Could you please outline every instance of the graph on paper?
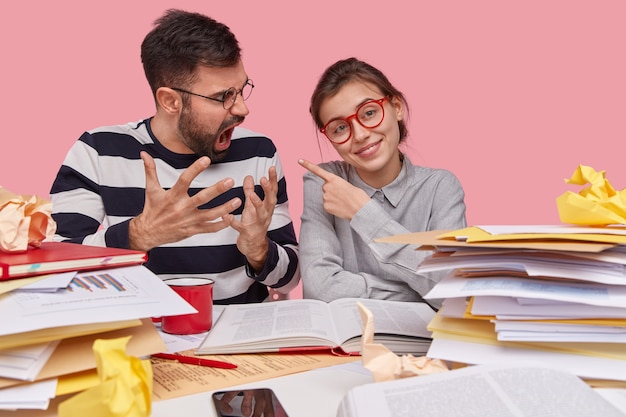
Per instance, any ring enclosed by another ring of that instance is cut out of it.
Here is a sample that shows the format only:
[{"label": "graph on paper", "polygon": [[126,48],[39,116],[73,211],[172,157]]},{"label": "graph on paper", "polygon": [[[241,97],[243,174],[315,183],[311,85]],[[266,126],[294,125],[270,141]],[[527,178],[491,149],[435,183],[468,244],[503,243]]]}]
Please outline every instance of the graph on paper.
[{"label": "graph on paper", "polygon": [[55,291],[14,291],[0,295],[0,317],[6,318],[0,321],[0,337],[13,334],[54,327],[109,322],[152,317],[195,313],[195,309],[175,292],[156,275],[143,266],[130,266],[78,273],[64,282],[65,288]]},{"label": "graph on paper", "polygon": [[74,277],[67,289],[71,292],[84,290],[92,292],[96,291],[107,291],[122,292],[126,291],[124,284],[110,273],[105,273],[101,274],[98,274]]},{"label": "graph on paper", "polygon": [[124,303],[137,303],[154,301],[147,293],[136,285],[123,274],[116,270],[109,270],[105,272],[96,272],[79,274],[74,277],[67,288],[51,293],[14,293],[14,301],[23,308],[34,312],[41,309],[47,309],[59,310],[74,309],[79,306],[97,307],[103,305],[107,305],[113,302],[117,304]]}]

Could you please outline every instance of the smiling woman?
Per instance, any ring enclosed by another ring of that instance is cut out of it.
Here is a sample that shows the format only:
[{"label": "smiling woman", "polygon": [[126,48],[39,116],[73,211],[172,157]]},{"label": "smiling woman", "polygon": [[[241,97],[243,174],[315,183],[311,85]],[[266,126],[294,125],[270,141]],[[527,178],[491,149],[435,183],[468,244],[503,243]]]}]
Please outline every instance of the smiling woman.
[{"label": "smiling woman", "polygon": [[375,242],[376,238],[419,231],[465,227],[464,191],[451,171],[415,166],[398,147],[407,137],[406,118],[408,107],[405,97],[379,69],[355,58],[349,58],[334,63],[321,76],[311,98],[311,115],[320,130],[330,141],[342,160],[316,165],[304,160],[299,161],[310,172],[304,175],[304,207],[300,232],[301,263],[303,278],[303,297],[327,300],[352,297],[388,299],[406,301],[423,301],[422,296],[431,289],[441,276],[433,274],[417,274],[416,268],[427,253],[406,245],[401,248],[388,244]]}]

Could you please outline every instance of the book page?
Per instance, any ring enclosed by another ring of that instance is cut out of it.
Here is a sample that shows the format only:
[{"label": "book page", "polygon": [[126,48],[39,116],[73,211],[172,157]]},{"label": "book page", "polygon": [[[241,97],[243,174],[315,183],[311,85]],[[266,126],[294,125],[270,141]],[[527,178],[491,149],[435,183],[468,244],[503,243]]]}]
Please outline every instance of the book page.
[{"label": "book page", "polygon": [[430,338],[431,334],[427,329],[428,322],[434,317],[435,313],[426,303],[420,303],[369,299],[353,299],[336,300],[330,303],[333,316],[339,337],[342,342],[362,334],[362,322],[358,310],[357,301],[361,303],[371,311],[374,317],[375,334],[383,333],[408,336]]},{"label": "book page", "polygon": [[546,368],[474,366],[434,375],[408,378],[356,387],[349,391],[339,407],[338,417],[411,417],[417,415],[421,417],[460,416],[487,416],[510,417],[538,416],[553,417],[585,417],[589,416],[620,417],[626,416],[577,377],[567,372]]},{"label": "book page", "polygon": [[595,388],[594,391],[600,395],[617,408],[626,412],[626,389],[620,388]]},{"label": "book page", "polygon": [[[218,353],[240,353],[256,351],[272,351],[266,349],[305,346],[338,346],[337,337],[328,306],[324,301],[306,299],[297,299],[266,303],[246,304],[236,304],[228,305],[215,325],[200,345],[197,354]],[[223,349],[228,346],[233,349]]]}]

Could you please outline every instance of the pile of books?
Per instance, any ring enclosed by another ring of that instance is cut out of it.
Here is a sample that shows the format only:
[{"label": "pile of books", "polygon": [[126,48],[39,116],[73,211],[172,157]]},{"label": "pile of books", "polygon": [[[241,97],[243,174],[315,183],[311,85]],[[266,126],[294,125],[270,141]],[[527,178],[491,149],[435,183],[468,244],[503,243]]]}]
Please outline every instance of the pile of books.
[{"label": "pile of books", "polygon": [[427,356],[467,364],[524,363],[556,367],[572,372],[593,385],[625,386],[626,380],[626,226],[588,227],[562,225],[548,226],[481,226],[452,231],[438,231],[408,234],[383,239],[388,242],[417,244],[421,249],[435,250],[418,268],[419,273],[446,274],[424,298],[429,299],[444,299],[443,306],[427,327],[433,332],[433,341],[428,351]]},{"label": "pile of books", "polygon": [[194,309],[177,295],[155,275],[142,265],[148,259],[145,252],[90,246],[61,242],[47,242],[38,248],[19,253],[0,253],[0,315],[4,318],[0,322],[0,409],[47,409],[51,399],[76,393],[96,385],[98,381],[93,345],[95,340],[130,337],[127,347],[127,355],[141,357],[166,350],[163,341],[149,317],[192,313]]}]

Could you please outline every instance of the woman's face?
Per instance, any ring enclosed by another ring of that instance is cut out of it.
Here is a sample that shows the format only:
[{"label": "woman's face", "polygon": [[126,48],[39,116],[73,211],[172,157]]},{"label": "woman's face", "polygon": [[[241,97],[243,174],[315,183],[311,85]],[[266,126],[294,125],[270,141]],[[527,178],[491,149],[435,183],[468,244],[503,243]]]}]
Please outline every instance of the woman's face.
[{"label": "woman's face", "polygon": [[[371,128],[364,127],[358,122],[356,117],[350,118],[349,123],[351,131],[350,139],[343,143],[333,145],[343,160],[355,167],[360,177],[372,187],[380,188],[392,182],[400,172],[401,166],[398,147],[400,139],[400,134],[398,122],[403,116],[403,107],[401,101],[394,98],[381,102],[384,109],[384,118],[378,126]],[[323,125],[334,119],[340,118],[345,119],[354,114],[359,106],[368,101],[380,99],[385,97],[375,85],[361,81],[352,81],[341,88],[335,95],[324,100],[320,107],[320,118]]]}]

